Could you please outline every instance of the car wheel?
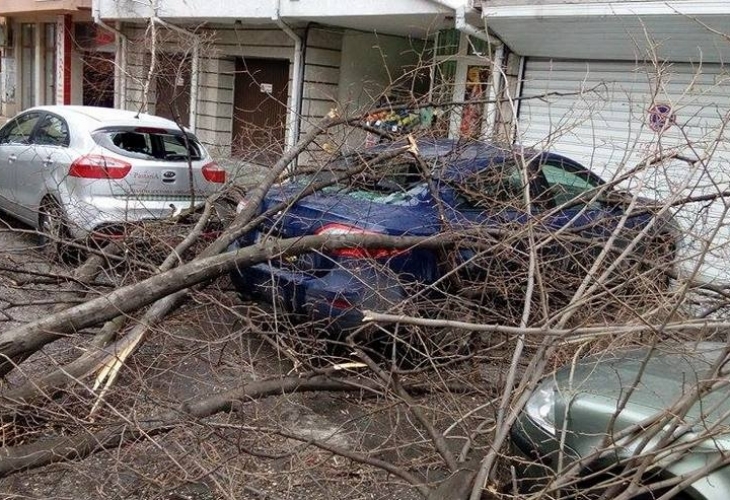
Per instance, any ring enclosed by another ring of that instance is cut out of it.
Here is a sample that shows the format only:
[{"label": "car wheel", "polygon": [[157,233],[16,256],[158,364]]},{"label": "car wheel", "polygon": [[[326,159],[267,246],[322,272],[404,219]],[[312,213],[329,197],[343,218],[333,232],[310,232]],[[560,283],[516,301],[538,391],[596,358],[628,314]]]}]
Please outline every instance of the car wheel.
[{"label": "car wheel", "polygon": [[39,244],[44,254],[53,261],[62,261],[65,257],[67,253],[68,241],[70,235],[63,210],[55,200],[49,199],[45,199],[41,205],[39,217]]}]

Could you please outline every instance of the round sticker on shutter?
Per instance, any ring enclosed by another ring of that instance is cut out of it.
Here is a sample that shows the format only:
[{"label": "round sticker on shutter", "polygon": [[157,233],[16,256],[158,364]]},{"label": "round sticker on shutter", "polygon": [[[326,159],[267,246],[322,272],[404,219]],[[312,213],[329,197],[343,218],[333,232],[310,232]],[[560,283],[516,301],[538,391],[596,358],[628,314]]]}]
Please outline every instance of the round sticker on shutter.
[{"label": "round sticker on shutter", "polygon": [[651,129],[656,132],[661,132],[669,128],[676,123],[676,116],[673,111],[671,105],[664,103],[659,103],[652,106],[649,110],[649,122],[648,124]]}]

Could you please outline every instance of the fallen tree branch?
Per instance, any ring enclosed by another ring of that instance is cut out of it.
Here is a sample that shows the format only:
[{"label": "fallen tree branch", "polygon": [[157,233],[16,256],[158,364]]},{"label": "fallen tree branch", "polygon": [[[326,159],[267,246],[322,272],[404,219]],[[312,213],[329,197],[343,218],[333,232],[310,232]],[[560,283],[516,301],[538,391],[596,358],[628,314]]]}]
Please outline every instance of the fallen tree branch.
[{"label": "fallen tree branch", "polygon": [[443,327],[463,329],[472,331],[498,333],[517,335],[523,334],[550,337],[582,338],[641,333],[653,331],[672,332],[682,331],[687,332],[693,331],[697,332],[715,329],[730,328],[730,322],[723,320],[700,319],[658,323],[642,323],[622,325],[605,325],[568,328],[550,327],[524,327],[493,324],[472,323],[454,320],[431,319],[405,315],[396,315],[365,310],[363,314],[363,322],[370,322],[386,324],[391,323],[409,324],[416,326],[443,328]]},{"label": "fallen tree branch", "polygon": [[156,275],[134,284],[114,290],[108,294],[37,320],[6,331],[0,334],[0,375],[5,375],[13,368],[18,360],[24,358],[63,335],[75,333],[83,329],[103,323],[120,315],[129,314],[164,297],[170,296],[168,307],[185,295],[172,296],[177,292],[210,280],[241,267],[246,267],[259,262],[318,249],[325,252],[348,247],[361,247],[368,248],[386,245],[396,248],[409,248],[427,243],[431,245],[444,244],[443,238],[435,237],[428,239],[421,237],[394,237],[379,235],[321,235],[268,241],[236,251],[192,261],[162,274]]},{"label": "fallen tree branch", "polygon": [[[64,436],[17,446],[0,448],[0,478],[20,471],[35,468],[57,462],[80,459],[102,450],[109,449],[134,442],[145,437],[167,432],[182,424],[185,419],[202,419],[223,411],[230,411],[240,404],[256,399],[261,399],[270,396],[319,391],[328,392],[363,391],[381,393],[382,386],[370,380],[353,377],[336,378],[326,375],[308,373],[301,376],[293,376],[277,378],[250,383],[237,388],[219,393],[193,403],[185,402],[173,409],[154,417],[136,418],[133,424],[129,422],[106,426],[97,432],[91,432],[87,429],[75,435]],[[425,385],[414,386],[413,390],[426,390]]]},{"label": "fallen tree branch", "polygon": [[[311,445],[334,454],[341,456],[355,462],[374,467],[379,468],[410,483],[425,498],[429,498],[430,492],[429,488],[416,476],[401,468],[387,461],[357,453],[346,449],[328,444],[320,440],[310,439],[305,439],[298,435],[293,433],[280,430],[271,430],[275,433],[288,438],[304,442]],[[441,497],[442,500],[447,497]]]},{"label": "fallen tree branch", "polygon": [[379,366],[360,348],[355,345],[353,337],[351,335],[348,339],[348,344],[354,351],[359,359],[363,361],[382,381],[387,386],[392,386],[395,395],[405,403],[407,407],[413,414],[431,440],[435,449],[443,459],[450,471],[455,472],[459,467],[453,454],[449,449],[447,445],[443,434],[436,429],[400,382],[399,378],[397,373],[387,372]]},{"label": "fallen tree branch", "polygon": [[[155,303],[153,307],[145,313],[145,318],[134,327],[118,344],[119,344],[102,363],[103,367],[98,374],[94,386],[94,390],[103,385],[102,391],[98,394],[97,400],[91,410],[91,415],[95,413],[105,395],[113,383],[126,360],[142,342],[149,328],[150,321],[157,317],[163,317],[174,307],[171,301],[177,301],[174,295],[166,297]],[[159,267],[159,272],[163,273],[173,268],[175,264],[182,261],[180,256],[192,245],[202,233],[212,212],[212,202],[207,200],[203,213],[191,232],[173,250]]]}]

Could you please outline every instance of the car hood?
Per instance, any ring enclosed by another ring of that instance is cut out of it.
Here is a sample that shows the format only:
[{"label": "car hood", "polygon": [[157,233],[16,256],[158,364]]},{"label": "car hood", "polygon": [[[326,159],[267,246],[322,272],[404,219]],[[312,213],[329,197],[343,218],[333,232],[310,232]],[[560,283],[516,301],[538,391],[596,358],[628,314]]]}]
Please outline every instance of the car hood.
[{"label": "car hood", "polygon": [[[726,348],[725,344],[704,342],[671,346],[663,345],[653,350],[639,349],[604,354],[582,360],[572,367],[561,369],[555,376],[557,394],[556,415],[557,428],[561,428],[568,417],[567,425],[572,435],[567,437],[567,443],[577,448],[582,445],[571,441],[584,439],[587,435],[602,436],[615,433],[663,414],[683,397],[695,396],[697,384],[720,379],[713,377],[713,367]],[[694,398],[690,408],[680,422],[684,438],[700,435],[712,426],[717,426],[715,430],[725,442],[730,431],[726,425],[730,420],[730,386],[726,385]],[[621,405],[621,410],[616,419],[612,418]],[[730,449],[726,442],[722,449]],[[730,375],[725,368],[725,379]],[[719,446],[713,440],[710,446]]]}]

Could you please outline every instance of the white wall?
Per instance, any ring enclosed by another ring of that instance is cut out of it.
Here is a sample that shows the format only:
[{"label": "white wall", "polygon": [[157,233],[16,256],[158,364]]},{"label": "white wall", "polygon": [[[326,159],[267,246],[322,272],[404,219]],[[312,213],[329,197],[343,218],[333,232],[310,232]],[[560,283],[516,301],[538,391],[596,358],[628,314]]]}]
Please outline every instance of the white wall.
[{"label": "white wall", "polygon": [[[334,107],[344,114],[354,114],[370,106],[377,97],[396,80],[418,64],[422,42],[416,41],[414,46],[407,38],[384,36],[318,26],[296,31],[306,41],[303,91],[301,113],[301,134],[305,133]],[[230,152],[233,109],[235,57],[279,58],[290,60],[290,73],[288,106],[294,106],[291,102],[294,49],[294,41],[275,25],[238,25],[227,24],[210,26],[198,31],[203,44],[200,57],[196,133],[214,155],[227,156]],[[129,39],[127,99],[125,106],[130,109],[143,109],[143,85],[148,69],[148,36],[145,25],[124,27]],[[190,42],[169,34],[169,42],[158,45],[158,50],[180,51],[190,49]],[[155,113],[154,85],[150,87],[147,112]],[[353,143],[362,142],[362,137],[351,139]]]},{"label": "white wall", "polygon": [[[281,0],[281,12],[282,16],[301,17],[335,17],[366,16],[370,15],[385,16],[397,14],[422,13],[439,13],[445,9],[435,2],[427,0],[371,0],[367,1],[339,0]],[[466,5],[468,0],[453,0],[449,3],[455,5]]]},{"label": "white wall", "polygon": [[[411,40],[407,38],[352,31],[348,31],[343,34],[342,47],[342,59],[337,97],[340,111],[350,117],[361,114],[373,106],[384,93],[401,95],[409,93],[414,69],[418,67],[423,50],[423,42],[419,40]],[[344,138],[349,147],[360,147],[364,140],[364,133],[350,129],[350,135]]]},{"label": "white wall", "polygon": [[[155,16],[167,19],[179,18],[183,19],[196,18],[204,18],[209,21],[238,18],[251,22],[257,19],[268,22],[275,14],[277,0],[266,0],[244,1],[239,0],[227,1],[193,0],[160,0],[156,2],[141,2],[137,0],[94,0],[99,10],[101,17],[105,19],[131,20]],[[156,10],[153,5],[157,6]]]},{"label": "white wall", "polygon": [[71,57],[71,104],[77,104],[79,105],[83,103],[83,60],[80,52],[72,48]]},{"label": "white wall", "polygon": [[342,63],[340,73],[338,98],[344,110],[354,114],[371,106],[384,90],[399,84],[408,85],[403,80],[404,74],[411,71],[418,66],[423,45],[420,41],[412,42],[405,38],[349,31],[343,35],[342,50]]},{"label": "white wall", "polygon": [[[233,117],[235,62],[236,57],[250,57],[280,59],[287,59],[290,63],[290,75],[295,43],[280,29],[273,25],[214,25],[201,32],[205,47],[201,50],[200,85],[198,100],[198,121],[195,132],[205,144],[210,147],[212,155],[227,156],[230,152]],[[289,98],[292,92],[289,88]]]},{"label": "white wall", "polygon": [[[430,0],[372,0],[365,2],[350,0],[236,0],[225,2],[213,2],[209,0],[159,0],[153,4],[157,5],[156,15],[151,2],[141,2],[137,0],[95,0],[102,18],[121,19],[147,18],[153,15],[163,18],[204,18],[211,21],[227,19],[240,19],[246,22],[268,21],[275,16],[278,5],[282,17],[298,18],[354,16],[383,16],[415,13],[432,14],[443,12],[445,8]],[[467,5],[468,0],[451,0],[452,5]]]},{"label": "white wall", "polygon": [[306,42],[303,98],[301,114],[301,133],[305,133],[333,108],[339,107],[338,100],[339,86],[342,56],[342,31],[337,29],[323,28],[309,29]]},{"label": "white wall", "polygon": [[[227,156],[230,152],[234,94],[235,57],[248,57],[293,59],[293,40],[276,26],[251,26],[227,24],[218,26],[213,25],[197,31],[201,41],[199,72],[199,85],[196,132],[201,141],[217,156]],[[143,25],[126,25],[125,32],[129,38],[128,72],[129,76],[126,107],[130,109],[143,109],[143,83],[147,76],[149,53],[148,33]],[[158,50],[177,52],[191,51],[191,41],[170,33],[162,27],[158,27],[165,35],[170,37],[168,42],[157,46]],[[153,84],[148,95],[148,112],[154,113],[156,101]]]}]

